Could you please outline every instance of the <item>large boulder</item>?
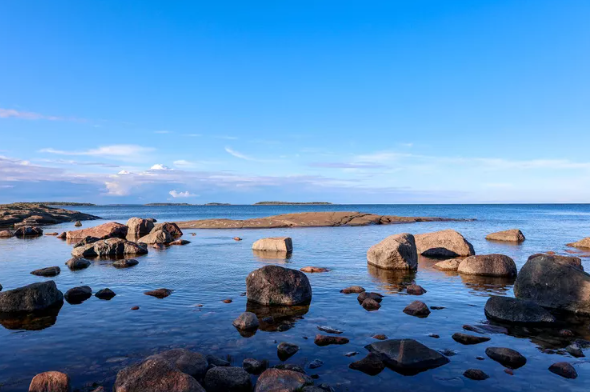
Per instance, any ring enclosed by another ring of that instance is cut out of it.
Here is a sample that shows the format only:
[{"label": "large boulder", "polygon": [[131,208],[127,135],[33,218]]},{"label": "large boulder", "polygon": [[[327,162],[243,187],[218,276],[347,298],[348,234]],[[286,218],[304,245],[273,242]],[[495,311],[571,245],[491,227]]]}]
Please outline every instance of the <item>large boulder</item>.
[{"label": "large boulder", "polygon": [[471,256],[464,259],[460,263],[457,271],[462,274],[473,275],[497,277],[513,277],[517,275],[517,268],[515,262],[510,257],[499,254],[490,254],[488,255],[483,255]]},{"label": "large boulder", "polygon": [[240,367],[233,367],[227,366],[221,367],[214,367],[208,370],[205,376],[204,383],[207,392],[251,392],[252,388],[252,385],[249,373]]},{"label": "large boulder", "polygon": [[25,312],[32,312],[41,311],[52,307],[61,306],[63,303],[63,293],[58,290],[54,281],[46,281],[48,282],[34,283],[26,286],[11,290],[0,292],[0,312],[12,313]]},{"label": "large boulder", "polygon": [[519,243],[524,241],[525,237],[522,232],[518,229],[511,229],[508,230],[492,233],[486,236],[486,240],[495,241],[510,242]]},{"label": "large boulder", "polygon": [[299,271],[278,266],[270,265],[256,270],[250,273],[246,279],[246,291],[248,300],[263,305],[300,305],[310,303],[312,298],[312,288],[306,275]]},{"label": "large boulder", "polygon": [[119,238],[110,238],[105,240],[99,241],[83,246],[75,248],[71,251],[72,256],[80,258],[81,257],[107,257],[131,255],[139,255],[148,253],[147,249],[136,243]]},{"label": "large boulder", "polygon": [[587,237],[583,239],[576,242],[571,243],[567,244],[567,246],[581,248],[590,249],[590,237]]},{"label": "large boulder", "polygon": [[465,256],[471,256],[475,254],[472,244],[467,241],[461,234],[454,230],[445,230],[435,232],[416,235],[415,240],[418,254],[429,257],[438,258],[449,258]]},{"label": "large boulder", "polygon": [[195,378],[179,370],[168,361],[160,358],[151,357],[140,363],[128,367],[121,370],[117,375],[113,390],[115,392],[168,392],[172,391],[179,392],[205,392],[205,389],[199,384]]},{"label": "large boulder", "polygon": [[305,386],[313,384],[313,379],[303,373],[291,370],[286,370],[271,368],[263,372],[258,379],[255,390],[255,392],[295,392],[303,390]]},{"label": "large boulder", "polygon": [[[572,266],[581,270],[584,271],[581,258],[573,256],[566,256],[551,254],[550,256],[553,258],[554,262],[561,264],[568,265]],[[534,254],[529,256],[528,260],[534,259],[539,256],[550,255],[546,254],[539,253],[541,254]]]},{"label": "large boulder", "polygon": [[204,378],[208,368],[208,362],[205,356],[200,353],[179,348],[165,351],[151,357],[149,358],[161,359],[166,361],[178,370],[191,376],[200,381]]},{"label": "large boulder", "polygon": [[486,317],[492,320],[506,323],[525,324],[547,324],[556,322],[554,316],[542,307],[533,302],[525,300],[506,297],[492,296],[487,301],[484,309]]},{"label": "large boulder", "polygon": [[550,255],[539,255],[528,260],[521,269],[516,280],[514,287],[515,297],[533,301],[543,307],[587,315],[590,315],[590,275],[570,264],[560,262]]},{"label": "large boulder", "polygon": [[173,236],[162,226],[154,229],[148,234],[138,239],[137,242],[147,244],[165,244],[169,243],[173,241]]},{"label": "large boulder", "polygon": [[80,287],[75,287],[68,290],[64,295],[64,297],[68,303],[73,304],[79,304],[83,302],[92,296],[92,289],[88,286],[78,286]]},{"label": "large boulder", "polygon": [[14,233],[12,231],[8,230],[0,230],[0,238],[10,238],[14,236]]},{"label": "large boulder", "polygon": [[368,264],[384,269],[397,270],[413,270],[417,269],[418,263],[418,256],[414,236],[411,234],[404,233],[404,234],[391,235],[379,243],[371,247],[367,253],[367,260]]},{"label": "large boulder", "polygon": [[87,237],[95,237],[100,239],[115,238],[125,238],[127,234],[127,226],[116,222],[110,222],[90,228],[72,231],[68,231],[66,234],[66,239],[70,241],[78,241],[83,239]]},{"label": "large boulder", "polygon": [[127,228],[128,226],[127,236],[134,238],[138,238],[143,236],[149,234],[154,227],[154,222],[150,219],[145,219],[136,217],[132,217],[127,222]]},{"label": "large boulder", "polygon": [[86,236],[88,237],[86,237],[75,243],[73,247],[75,248],[87,245],[99,241],[100,239],[96,237]]},{"label": "large boulder", "polygon": [[382,361],[390,368],[399,373],[407,375],[412,375],[430,369],[444,365],[450,361],[447,358],[438,352],[412,339],[388,339],[390,340],[381,341],[365,346],[367,350],[379,356]]},{"label": "large boulder", "polygon": [[162,229],[166,231],[171,234],[173,238],[177,238],[182,236],[184,234],[176,223],[169,222],[165,222],[163,223],[159,223],[154,226],[154,229]]},{"label": "large boulder", "polygon": [[276,252],[291,253],[293,249],[292,240],[290,237],[274,237],[270,238],[265,238],[257,240],[252,246],[252,249],[256,251],[263,251]]},{"label": "large boulder", "polygon": [[31,227],[25,226],[27,227],[21,227],[17,229],[14,233],[14,236],[19,237],[32,237],[39,236],[43,235],[43,231],[41,228],[37,227]]},{"label": "large boulder", "polygon": [[70,379],[66,374],[60,372],[54,371],[50,371],[38,374],[33,378],[29,387],[29,392],[71,392]]}]

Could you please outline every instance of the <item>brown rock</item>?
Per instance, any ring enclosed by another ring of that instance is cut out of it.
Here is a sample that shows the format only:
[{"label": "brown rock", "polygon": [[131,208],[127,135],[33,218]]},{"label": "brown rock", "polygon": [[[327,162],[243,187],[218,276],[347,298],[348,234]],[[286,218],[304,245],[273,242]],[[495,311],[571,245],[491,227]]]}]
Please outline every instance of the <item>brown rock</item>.
[{"label": "brown rock", "polygon": [[121,259],[123,260],[118,260],[112,263],[115,268],[130,268],[140,263],[137,260],[133,259]]},{"label": "brown rock", "polygon": [[74,225],[76,227],[81,227],[82,225],[83,224],[79,221],[76,221]]},{"label": "brown rock", "polygon": [[173,241],[173,236],[166,230],[164,226],[160,226],[155,228],[148,234],[138,239],[137,242],[151,245],[154,244],[167,244]]},{"label": "brown rock", "polygon": [[358,295],[357,299],[360,305],[361,304],[365,301],[365,300],[369,298],[379,303],[382,302],[383,295],[379,293],[373,292],[362,292]]},{"label": "brown rock", "polygon": [[199,353],[180,348],[164,351],[149,358],[164,360],[173,367],[182,372],[191,376],[200,381],[204,378],[208,368],[208,362],[205,356]]},{"label": "brown rock", "polygon": [[453,230],[445,230],[435,232],[417,235],[415,237],[418,255],[419,254],[430,257],[450,258],[464,256],[469,256],[476,255],[472,245],[459,233]]},{"label": "brown rock", "polygon": [[111,222],[90,228],[72,231],[68,231],[66,234],[66,238],[70,241],[79,240],[83,239],[87,237],[95,237],[100,239],[115,238],[125,238],[127,234],[127,226],[121,224],[116,222]]},{"label": "brown rock", "polygon": [[0,238],[10,238],[14,236],[14,233],[12,231],[8,230],[0,230]]},{"label": "brown rock", "polygon": [[579,248],[590,249],[590,237],[586,237],[588,238],[585,238],[576,242],[571,243],[567,244],[567,246]]},{"label": "brown rock", "polygon": [[452,335],[453,340],[462,344],[467,345],[472,345],[481,343],[489,341],[490,339],[489,337],[472,335],[461,333],[456,333]]},{"label": "brown rock", "polygon": [[551,365],[549,368],[550,371],[565,378],[573,379],[577,378],[578,375],[575,369],[570,363],[566,362],[559,362]]},{"label": "brown rock", "polygon": [[508,348],[496,347],[488,347],[485,352],[490,358],[511,369],[516,369],[521,367],[525,365],[527,361],[526,358],[516,351]]},{"label": "brown rock", "polygon": [[458,268],[458,272],[463,274],[484,276],[503,277],[513,277],[517,275],[517,270],[515,262],[510,257],[499,254],[491,254],[489,255],[480,255],[468,257],[461,261]]},{"label": "brown rock", "polygon": [[191,243],[191,242],[187,240],[180,239],[178,240],[173,241],[168,245],[186,245]]},{"label": "brown rock", "polygon": [[252,245],[252,249],[256,251],[262,251],[291,253],[293,250],[292,239],[289,237],[273,237],[271,238],[265,238],[258,240]]},{"label": "brown rock", "polygon": [[256,330],[259,326],[259,322],[255,313],[249,312],[244,312],[237,318],[232,322],[233,326],[239,329],[244,330]]},{"label": "brown rock", "polygon": [[355,294],[364,292],[365,290],[363,287],[359,286],[351,286],[341,290],[340,292],[346,294]]},{"label": "brown rock", "polygon": [[151,357],[140,363],[127,367],[120,371],[117,375],[113,391],[115,392],[206,392],[195,378],[178,370],[166,360],[158,358]]},{"label": "brown rock", "polygon": [[130,218],[127,222],[128,231],[127,234],[130,237],[134,238],[138,238],[149,234],[154,227],[154,223],[153,220],[145,219],[134,217],[135,218]]},{"label": "brown rock", "polygon": [[77,257],[76,257],[69,259],[65,264],[69,269],[74,270],[79,270],[87,268],[91,265],[90,261],[86,259]]},{"label": "brown rock", "polygon": [[312,288],[306,275],[302,272],[273,265],[269,265],[256,270],[250,273],[246,279],[247,297],[249,301],[264,305],[304,305],[310,303],[312,298]]},{"label": "brown rock", "polygon": [[381,340],[386,340],[387,338],[387,336],[383,334],[377,334],[372,336],[374,339]]},{"label": "brown rock", "polygon": [[467,378],[478,381],[481,381],[486,379],[490,377],[486,374],[486,373],[479,369],[469,369],[465,371],[463,375]]},{"label": "brown rock", "polygon": [[459,266],[459,265],[463,259],[464,258],[453,258],[455,259],[450,259],[441,261],[435,264],[434,267],[440,270],[445,271],[457,271]]},{"label": "brown rock", "polygon": [[431,313],[427,305],[424,303],[420,301],[414,301],[408,305],[403,311],[405,313],[412,316],[422,317],[426,317]]},{"label": "brown rock", "polygon": [[177,238],[182,236],[183,234],[182,230],[180,228],[176,223],[169,222],[165,222],[163,223],[159,223],[154,226],[154,230],[155,228],[157,230],[162,229],[170,233],[173,238]]},{"label": "brown rock", "polygon": [[243,238],[237,237],[232,238],[236,241],[242,241],[242,239]]},{"label": "brown rock", "polygon": [[31,274],[38,276],[49,277],[53,277],[59,275],[60,271],[60,269],[57,265],[52,267],[48,267],[32,271]]},{"label": "brown rock", "polygon": [[161,288],[157,289],[145,292],[143,293],[146,295],[152,296],[160,299],[165,298],[172,294],[173,290],[168,289],[164,288]]},{"label": "brown rock", "polygon": [[118,238],[108,238],[110,239],[103,240],[87,245],[74,248],[71,253],[73,257],[109,257],[131,255],[139,255],[148,253],[147,249],[133,242]]},{"label": "brown rock", "polygon": [[289,370],[284,370],[273,368],[271,368],[264,371],[258,379],[255,390],[255,392],[297,392],[302,390],[307,385],[313,384],[313,380],[308,376],[300,372]]},{"label": "brown rock", "polygon": [[414,236],[410,234],[404,233],[390,236],[370,248],[367,253],[367,263],[382,269],[393,270],[413,270],[417,269],[418,261],[418,256]]},{"label": "brown rock", "polygon": [[29,387],[29,392],[71,392],[70,379],[66,374],[60,372],[54,371],[49,371],[42,373],[38,374],[33,378],[31,383]]},{"label": "brown rock", "polygon": [[307,266],[302,268],[301,267],[300,271],[308,273],[320,273],[329,272],[329,269],[320,267],[317,267]]},{"label": "brown rock", "polygon": [[141,308],[138,306],[134,306],[130,309],[133,310],[138,310]]},{"label": "brown rock", "polygon": [[228,304],[228,303],[232,303],[233,302],[232,299],[226,299],[222,300],[222,302]]},{"label": "brown rock", "polygon": [[59,233],[55,232],[49,232],[51,233],[47,233],[44,235],[49,236],[58,236]]},{"label": "brown rock", "polygon": [[67,237],[67,233],[65,232],[63,232],[56,237],[59,239],[65,240]]},{"label": "brown rock", "polygon": [[524,241],[525,237],[521,231],[517,229],[508,230],[492,233],[486,236],[486,240],[496,241],[511,242],[519,243]]},{"label": "brown rock", "polygon": [[348,339],[344,337],[336,336],[332,336],[317,334],[314,339],[314,343],[319,346],[336,345],[341,345],[349,343],[349,339]]},{"label": "brown rock", "polygon": [[43,231],[41,228],[37,227],[30,227],[24,226],[19,228],[14,232],[14,236],[17,237],[21,238],[28,237],[34,237],[43,235]]},{"label": "brown rock", "polygon": [[351,363],[348,367],[354,370],[358,370],[370,375],[377,375],[385,368],[385,364],[381,360],[379,356],[373,353],[369,353],[366,357],[358,361]]},{"label": "brown rock", "polygon": [[439,353],[412,339],[390,339],[388,340],[375,342],[364,347],[369,351],[375,354],[389,367],[399,373],[406,375],[414,375],[423,371],[444,365],[449,362],[449,359]]},{"label": "brown rock", "polygon": [[362,302],[362,306],[365,310],[372,311],[377,310],[381,307],[380,303],[371,298],[367,298]]},{"label": "brown rock", "polygon": [[414,295],[422,295],[426,293],[427,292],[424,288],[420,286],[415,284],[412,284],[407,287],[407,294]]}]

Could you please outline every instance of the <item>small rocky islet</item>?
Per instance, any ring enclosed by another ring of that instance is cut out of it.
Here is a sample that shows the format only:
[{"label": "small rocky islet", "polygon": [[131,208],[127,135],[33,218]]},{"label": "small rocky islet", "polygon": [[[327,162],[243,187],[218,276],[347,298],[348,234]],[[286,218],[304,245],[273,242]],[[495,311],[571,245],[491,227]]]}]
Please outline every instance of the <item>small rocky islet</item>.
[{"label": "small rocky islet", "polygon": [[[590,316],[590,277],[583,270],[580,258],[547,254],[532,255],[519,272],[512,258],[500,254],[476,255],[472,245],[459,233],[452,229],[418,235],[396,233],[367,250],[367,265],[387,271],[414,271],[418,269],[420,256],[444,258],[444,269],[464,275],[513,279],[515,298],[494,296],[489,298],[482,313],[491,323],[463,327],[477,334],[458,332],[451,337],[460,345],[478,345],[493,341],[493,335],[506,327],[558,329],[561,336],[566,319],[563,314]],[[113,388],[114,392],[151,391],[331,391],[333,387],[317,381],[303,369],[287,365],[270,366],[266,358],[247,358],[240,367],[206,353],[179,349],[173,349],[149,356],[117,372]],[[148,252],[148,247],[156,245],[167,247],[182,236],[182,225],[171,223],[158,224],[152,219],[131,218],[126,225],[110,223],[91,228],[67,232],[66,240],[73,245],[72,258],[65,264],[72,270],[89,267],[93,258],[139,256]],[[365,358],[350,361],[350,368],[374,376],[387,369],[409,377],[453,362],[453,350],[447,350],[441,353],[428,347],[426,339],[392,338],[377,334],[373,338],[379,340],[366,346]],[[246,295],[249,305],[267,307],[288,307],[309,306],[312,301],[312,287],[307,274],[330,271],[319,267],[304,267],[299,270],[269,264],[252,272],[246,278]],[[63,294],[52,280],[0,292],[0,320],[32,313],[59,310],[65,301],[72,305],[81,305],[92,296],[93,290],[87,286],[72,287]],[[489,345],[481,352],[511,373],[527,365],[527,358],[514,349]],[[70,377],[65,373],[50,371],[34,376],[29,391],[68,391],[72,389]],[[349,286],[340,291],[345,295],[353,294],[364,309],[370,312],[387,307],[387,297],[359,286]],[[233,325],[244,337],[269,323],[275,323],[258,312],[247,312],[237,315]],[[291,237],[273,237],[257,240],[252,247],[253,251],[276,253],[292,253],[294,249]],[[346,345],[351,341],[341,334],[346,332],[333,327],[317,326],[322,333],[315,335],[314,344],[320,347]],[[403,313],[417,317],[427,317],[436,306],[430,307],[422,301],[409,301]],[[548,371],[562,377],[572,379],[578,376],[573,363],[560,361],[550,366]],[[277,356],[283,362],[306,348],[285,340],[277,345]],[[467,362],[462,376],[473,381],[485,382],[490,376],[480,369],[470,368]],[[58,266],[32,271],[33,276],[51,277],[61,273]],[[428,291],[412,282],[404,288],[407,295],[423,295]],[[173,293],[173,289],[161,288],[144,293],[159,298],[165,298]],[[104,287],[94,294],[99,299],[110,300],[117,294]],[[590,341],[573,341],[571,351],[583,355],[582,348],[590,346]],[[119,259],[112,262],[127,267],[139,264],[135,259]],[[315,369],[322,366],[322,360],[313,360],[308,368]]]}]

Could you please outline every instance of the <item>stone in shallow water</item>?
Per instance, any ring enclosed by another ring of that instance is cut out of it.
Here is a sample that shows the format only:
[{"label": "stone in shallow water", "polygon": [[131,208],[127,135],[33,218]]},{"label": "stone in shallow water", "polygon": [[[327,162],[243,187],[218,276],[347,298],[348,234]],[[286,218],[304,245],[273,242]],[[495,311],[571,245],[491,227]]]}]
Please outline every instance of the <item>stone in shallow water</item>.
[{"label": "stone in shallow water", "polygon": [[92,296],[92,289],[88,286],[80,286],[69,289],[65,294],[64,297],[68,303],[73,304],[79,304],[83,302]]},{"label": "stone in shallow water", "polygon": [[320,359],[315,359],[309,364],[309,368],[311,369],[315,369],[321,367],[323,365],[323,361],[319,360]]},{"label": "stone in shallow water", "polygon": [[324,332],[335,334],[342,334],[343,332],[343,331],[327,326],[318,326],[317,329]]},{"label": "stone in shallow water", "polygon": [[467,378],[474,380],[481,381],[486,379],[490,377],[486,374],[486,373],[479,369],[469,369],[464,372],[464,376]]},{"label": "stone in shallow water", "polygon": [[266,361],[259,361],[253,358],[247,358],[243,360],[242,366],[248,373],[257,375],[263,372],[268,366],[268,362]]},{"label": "stone in shallow water", "polygon": [[11,313],[23,312],[24,313],[44,310],[56,306],[60,306],[63,302],[63,296],[62,292],[58,290],[54,281],[46,281],[48,282],[34,283],[26,286],[11,290],[4,291],[0,293],[0,312]]},{"label": "stone in shallow water", "polygon": [[302,268],[301,267],[300,271],[308,273],[320,273],[329,272],[330,270],[326,268],[320,267],[307,266]]},{"label": "stone in shallow water", "polygon": [[465,345],[472,345],[481,343],[489,341],[491,339],[488,337],[482,336],[478,336],[461,333],[456,333],[452,335],[453,340]]},{"label": "stone in shallow water", "polygon": [[205,392],[205,389],[199,384],[195,378],[178,370],[167,361],[159,358],[151,357],[140,363],[125,368],[118,373],[114,386],[114,392],[167,392],[171,391],[180,392]]},{"label": "stone in shallow water", "polygon": [[346,294],[358,294],[364,292],[365,290],[363,287],[359,286],[351,286],[341,290],[340,292]]},{"label": "stone in shallow water", "polygon": [[476,325],[463,325],[463,329],[469,331],[478,333],[483,334],[487,333],[506,334],[508,333],[508,331],[505,327],[486,324],[480,324]]},{"label": "stone in shallow water", "polygon": [[451,258],[463,256],[471,256],[475,254],[473,247],[461,234],[453,230],[445,230],[417,235],[415,237],[418,254],[435,258]]},{"label": "stone in shallow water", "polygon": [[240,367],[231,367],[215,367],[208,370],[204,379],[204,385],[207,392],[250,392],[252,389],[250,374]]},{"label": "stone in shallow water", "polygon": [[255,392],[292,392],[301,391],[305,386],[313,384],[313,380],[308,376],[299,372],[288,370],[284,370],[272,368],[263,372],[259,378],[256,385]]},{"label": "stone in shallow water", "polygon": [[453,259],[452,259],[441,261],[435,264],[434,267],[442,271],[457,271],[460,263],[462,259],[455,258]]},{"label": "stone in shallow water", "polygon": [[89,260],[83,258],[77,257],[76,257],[69,259],[65,264],[69,269],[73,270],[77,270],[84,269],[89,267],[91,263]]},{"label": "stone in shallow water", "polygon": [[517,275],[517,268],[513,259],[507,256],[499,254],[490,254],[488,255],[483,255],[471,256],[464,259],[460,263],[457,271],[462,274],[483,276],[500,277],[513,277]]},{"label": "stone in shallow water", "polygon": [[281,361],[285,361],[286,360],[295,354],[299,350],[299,346],[285,342],[281,342],[277,347],[277,352],[278,356]]},{"label": "stone in shallow water", "polygon": [[362,292],[357,296],[357,301],[361,304],[367,299],[371,299],[379,303],[382,302],[383,295],[373,292]]},{"label": "stone in shallow water", "polygon": [[492,233],[486,236],[486,240],[495,241],[512,242],[519,243],[525,241],[525,237],[522,232],[518,229],[511,229]]},{"label": "stone in shallow water", "polygon": [[265,238],[258,240],[252,245],[252,249],[258,251],[263,251],[280,252],[291,253],[293,250],[292,238],[288,237],[275,237],[271,238]]},{"label": "stone in shallow water", "polygon": [[559,362],[551,365],[549,368],[550,371],[565,378],[575,379],[578,375],[575,369],[570,363],[564,362]]},{"label": "stone in shallow water", "polygon": [[71,392],[70,379],[66,374],[60,372],[54,371],[50,371],[38,374],[33,378],[29,387],[29,392]]},{"label": "stone in shallow water", "polygon": [[439,353],[412,339],[391,339],[384,341],[376,342],[364,347],[369,351],[379,356],[384,363],[398,373],[410,375],[441,366],[449,362],[449,359]]},{"label": "stone in shallow water", "polygon": [[59,267],[58,266],[54,266],[52,267],[48,267],[32,271],[31,274],[38,276],[47,277],[53,277],[59,275],[61,271]]},{"label": "stone in shallow water", "polygon": [[299,271],[278,266],[273,265],[269,265],[256,270],[250,273],[246,279],[247,297],[249,301],[264,305],[289,305],[287,306],[310,304],[312,297],[312,289],[309,280],[305,274]]},{"label": "stone in shallow water", "polygon": [[358,370],[370,375],[376,375],[380,373],[385,367],[385,365],[378,355],[373,353],[369,353],[366,357],[358,361],[351,363],[348,367],[354,370]]},{"label": "stone in shallow water", "polygon": [[527,361],[526,358],[516,351],[508,348],[496,347],[488,347],[485,352],[492,359],[498,362],[508,368],[513,369],[517,369],[525,365]]},{"label": "stone in shallow water", "polygon": [[140,263],[137,260],[133,259],[124,259],[122,260],[118,260],[112,263],[115,268],[128,268],[136,265]]},{"label": "stone in shallow water", "polygon": [[249,331],[256,330],[259,326],[259,322],[255,313],[249,312],[244,312],[237,318],[232,322],[233,326],[239,329]]},{"label": "stone in shallow water", "polygon": [[95,295],[98,298],[104,300],[109,300],[116,296],[116,293],[115,293],[111,290],[109,288],[105,288],[98,291]]},{"label": "stone in shallow water", "polygon": [[555,322],[555,318],[546,310],[532,301],[496,296],[492,296],[487,301],[484,309],[486,317],[492,320],[506,323],[523,324],[549,324]]},{"label": "stone in shallow water", "polygon": [[378,310],[381,306],[378,301],[375,301],[375,300],[371,298],[368,298],[363,301],[362,306],[365,310],[371,311]]},{"label": "stone in shallow water", "polygon": [[349,339],[348,339],[344,337],[336,336],[329,336],[319,334],[315,336],[314,343],[319,346],[336,345],[340,345],[349,343]]},{"label": "stone in shallow water", "polygon": [[426,317],[431,313],[427,305],[424,303],[420,301],[414,301],[408,305],[403,311],[405,313],[412,316],[421,317]]},{"label": "stone in shallow water", "polygon": [[161,288],[157,289],[145,292],[143,293],[146,295],[152,296],[160,299],[165,298],[172,294],[173,290],[168,289],[164,288]]},{"label": "stone in shallow water", "polygon": [[414,284],[412,284],[407,287],[407,294],[412,295],[422,295],[426,293],[427,291],[421,286]]},{"label": "stone in shallow water", "polygon": [[404,233],[390,236],[370,248],[367,253],[367,260],[368,264],[382,269],[391,270],[413,270],[417,269],[418,263],[418,256],[414,236],[411,234]]},{"label": "stone in shallow water", "polygon": [[208,362],[205,356],[200,353],[184,349],[179,348],[162,352],[151,357],[150,358],[160,359],[165,361],[178,370],[193,377],[198,380],[202,380],[206,373],[208,368]]}]

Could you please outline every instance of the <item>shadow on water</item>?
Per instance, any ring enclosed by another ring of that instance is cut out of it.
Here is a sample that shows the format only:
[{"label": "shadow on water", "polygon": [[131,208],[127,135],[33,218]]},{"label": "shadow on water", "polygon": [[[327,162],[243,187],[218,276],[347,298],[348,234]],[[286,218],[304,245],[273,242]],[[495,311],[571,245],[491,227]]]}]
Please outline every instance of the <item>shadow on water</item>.
[{"label": "shadow on water", "polygon": [[383,291],[391,294],[403,291],[406,287],[414,282],[416,275],[416,271],[404,270],[388,270],[379,268],[371,265],[367,265],[367,269],[373,281],[375,281]]},{"label": "shadow on water", "polygon": [[249,301],[246,306],[246,311],[256,314],[260,325],[258,329],[268,332],[285,331],[292,328],[298,320],[303,319],[303,316],[309,312],[309,305],[289,306],[268,306],[262,305]]},{"label": "shadow on water", "polygon": [[29,313],[18,313],[10,314],[8,313],[0,314],[0,325],[9,330],[26,330],[33,331],[42,330],[53,326],[56,322],[63,303],[62,303],[57,306],[41,311]]},{"label": "shadow on water", "polygon": [[473,294],[482,296],[497,295],[506,295],[512,288],[517,277],[495,277],[471,275],[459,274],[462,282]]}]

